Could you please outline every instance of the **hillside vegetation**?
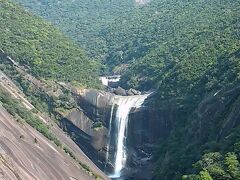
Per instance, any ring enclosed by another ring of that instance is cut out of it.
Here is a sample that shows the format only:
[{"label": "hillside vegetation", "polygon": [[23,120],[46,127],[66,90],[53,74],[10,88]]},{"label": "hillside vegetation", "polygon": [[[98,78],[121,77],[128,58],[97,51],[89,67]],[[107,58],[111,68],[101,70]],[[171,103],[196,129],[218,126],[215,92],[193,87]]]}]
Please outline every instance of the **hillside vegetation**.
[{"label": "hillside vegetation", "polygon": [[[88,160],[76,144],[56,125],[52,119],[36,109],[27,99],[21,90],[16,86],[12,80],[1,71],[0,72],[0,117],[1,134],[0,139],[1,143],[0,162],[0,166],[4,169],[1,177],[4,179],[26,179],[30,178],[44,179],[52,177],[54,179],[69,179],[69,175],[73,176],[82,177],[89,179],[102,179],[95,173],[98,171],[92,162]],[[36,168],[32,168],[31,164],[37,161],[41,161],[41,163],[36,164]],[[23,165],[20,165],[19,162],[27,162]],[[14,151],[11,150],[14,145]],[[62,160],[62,163],[56,163]],[[36,169],[40,169],[40,171],[36,171]],[[13,174],[9,173],[10,170]]]},{"label": "hillside vegetation", "polygon": [[[168,67],[175,63],[185,59],[197,59],[194,61],[199,63],[192,74],[197,76],[196,69],[209,67],[213,63],[207,62],[203,63],[197,60],[205,58],[204,53],[209,53],[208,62],[218,54],[217,50],[222,50],[227,49],[233,53],[237,48],[238,39],[234,37],[238,36],[238,14],[239,2],[210,0],[194,1],[175,1],[177,0],[164,1],[156,0],[146,5],[140,6],[130,0],[118,1],[85,1],[79,0],[66,2],[53,0],[39,1],[32,0],[28,1],[22,0],[15,0],[19,3],[27,7],[32,11],[46,18],[61,28],[61,30],[83,47],[93,56],[98,56],[104,61],[107,68],[110,72],[118,72],[125,71],[123,64],[129,64],[134,61],[133,67],[138,69],[131,74],[131,82],[128,84],[138,86],[140,82],[134,82],[137,72],[139,76],[147,76],[145,81],[158,82],[159,80],[153,80],[158,73],[152,73],[163,67],[159,59],[165,59]],[[182,63],[181,67],[188,68],[189,62]],[[142,65],[143,63],[145,67],[137,67]],[[147,67],[143,72],[141,70]],[[187,53],[191,50],[191,54]]]},{"label": "hillside vegetation", "polygon": [[[143,90],[156,89],[156,102],[150,105],[160,108],[164,108],[170,106],[175,108],[177,113],[170,136],[160,141],[159,150],[156,154],[159,158],[155,171],[158,179],[195,179],[199,180],[224,179],[240,179],[239,128],[240,111],[239,107],[240,63],[240,0],[234,0],[191,0],[187,1],[175,0],[153,0],[145,6],[137,6],[131,1],[121,1],[124,5],[117,1],[105,1],[106,4],[101,1],[74,1],[68,2],[48,0],[44,1],[24,1],[17,0],[35,12],[49,19],[57,25],[77,42],[85,47],[91,55],[101,58],[105,65],[102,73],[122,73],[122,86],[127,88],[132,87]],[[69,29],[65,27],[66,22],[71,24]],[[103,10],[106,5],[107,10]]]},{"label": "hillside vegetation", "polygon": [[[122,80],[122,85],[126,87],[133,87],[146,90],[150,88],[157,89],[156,104],[153,106],[165,108],[169,105],[176,107],[178,116],[175,120],[173,130],[169,138],[160,140],[159,150],[156,154],[159,158],[156,170],[158,179],[180,179],[182,175],[187,174],[183,179],[240,179],[239,175],[240,169],[239,162],[240,158],[238,150],[239,146],[239,113],[239,93],[224,95],[229,90],[239,86],[240,81],[240,36],[239,19],[240,1],[223,1],[208,0],[204,1],[153,1],[152,7],[145,7],[147,14],[132,23],[127,22],[123,31],[127,33],[126,42],[121,38],[125,37],[116,35],[120,31],[115,31],[114,37],[119,37],[117,46],[120,50],[126,47],[127,51],[123,51],[123,55],[122,60],[116,60],[116,63],[130,63],[129,68],[124,72]],[[129,24],[137,29],[130,31]],[[199,112],[201,107],[204,107],[203,112]],[[140,41],[140,45],[135,45],[137,41]],[[113,31],[118,29],[113,27]],[[132,34],[136,34],[136,39]],[[116,54],[116,50],[111,51]]]},{"label": "hillside vegetation", "polygon": [[132,11],[134,8],[134,1],[130,0],[81,0],[69,1],[47,0],[17,0],[15,1],[26,7],[30,10],[43,17],[49,20],[54,24],[59,27],[66,34],[76,42],[87,51],[89,55],[96,58],[103,59],[107,52],[108,48],[105,38],[99,35],[102,29],[103,29],[109,24],[115,23],[115,19],[120,15]]},{"label": "hillside vegetation", "polygon": [[4,50],[7,55],[11,57],[28,70],[35,76],[47,79],[53,79],[61,81],[77,82],[77,84],[83,87],[94,87],[98,86],[98,82],[97,78],[98,72],[98,63],[92,59],[88,58],[82,50],[72,42],[65,37],[62,33],[51,24],[38,17],[33,15],[7,0],[0,0],[0,48]]},{"label": "hillside vegetation", "polygon": [[[205,89],[210,91],[221,88],[224,84],[237,80],[239,76],[239,16],[240,1],[222,1],[209,0],[205,1],[168,1],[168,3],[160,2],[155,1],[149,11],[153,12],[157,11],[157,14],[145,18],[145,23],[139,20],[134,22],[141,22],[142,26],[149,29],[149,32],[142,31],[145,38],[141,44],[145,44],[149,46],[148,51],[145,56],[135,60],[130,66],[128,72],[124,74],[123,82],[128,82],[129,85],[144,89],[151,87],[160,88],[163,97],[168,95],[166,98],[185,95],[188,91],[194,90],[194,87]],[[128,63],[131,58],[125,58]],[[131,52],[135,52],[129,48],[127,49]],[[118,40],[120,43],[125,41]],[[136,52],[143,51],[137,50]]]}]

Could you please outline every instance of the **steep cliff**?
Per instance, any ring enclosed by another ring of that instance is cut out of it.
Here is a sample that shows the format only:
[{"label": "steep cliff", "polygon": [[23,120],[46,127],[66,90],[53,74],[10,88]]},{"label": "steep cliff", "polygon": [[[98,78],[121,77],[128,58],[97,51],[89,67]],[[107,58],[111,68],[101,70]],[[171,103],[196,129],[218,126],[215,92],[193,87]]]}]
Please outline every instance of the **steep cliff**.
[{"label": "steep cliff", "polygon": [[[205,95],[196,106],[192,106],[190,110],[181,108],[177,109],[178,115],[174,119],[170,136],[160,141],[159,150],[157,154],[159,158],[157,170],[159,179],[177,179],[186,174],[198,174],[196,175],[183,176],[187,179],[190,178],[196,179],[201,177],[203,172],[205,173],[209,173],[209,176],[215,179],[220,179],[228,176],[231,179],[235,179],[235,175],[229,174],[229,169],[224,161],[224,157],[232,153],[236,153],[236,159],[238,159],[239,130],[240,126],[239,101],[240,96],[239,89],[239,84],[231,87],[225,88],[219,91]],[[237,166],[235,171],[239,171],[239,167]],[[210,163],[206,165],[202,164],[210,162]]]},{"label": "steep cliff", "polygon": [[[116,136],[114,126],[112,126],[111,133],[109,135],[110,127],[110,117],[115,124],[115,115],[117,106],[113,106],[115,95],[114,94],[93,90],[85,90],[84,92],[77,96],[79,100],[79,104],[78,109],[74,110],[67,116],[61,120],[61,126],[68,132],[74,134],[74,140],[84,151],[100,168],[105,170],[108,173],[112,172],[114,164],[113,158],[116,150],[114,146],[114,137]],[[131,157],[127,163],[127,170],[122,174],[128,177],[134,176],[139,178],[144,175],[145,179],[149,179],[154,176],[153,171],[151,170],[155,160],[154,152],[157,150],[157,146],[160,138],[168,137],[171,130],[173,121],[176,115],[174,107],[156,108],[149,106],[149,103],[153,101],[155,97],[155,95],[149,97],[141,108],[133,109],[132,110],[129,116],[128,135],[127,142],[128,140],[128,156]],[[105,158],[109,155],[109,159]]]},{"label": "steep cliff", "polygon": [[[179,179],[182,175],[194,172],[194,168],[191,167],[193,163],[200,159],[205,153],[217,151],[223,153],[232,152],[236,151],[236,145],[238,142],[238,130],[240,125],[239,106],[239,86],[234,85],[231,87],[227,87],[221,90],[207,94],[200,100],[198,104],[191,107],[180,106],[176,101],[168,101],[164,102],[159,106],[154,106],[158,95],[156,94],[148,98],[141,109],[134,109],[131,111],[128,129],[128,153],[130,158],[127,165],[129,170],[122,174],[139,179],[152,179],[157,174],[156,178],[166,179]],[[83,145],[87,150],[92,149],[93,154],[99,154],[93,157],[90,152],[89,154],[93,161],[98,163],[99,167],[104,168],[110,173],[113,166],[112,162],[106,162],[106,154],[108,149],[109,156],[113,156],[115,151],[113,146],[107,149],[108,139],[109,124],[112,101],[110,100],[115,96],[108,93],[100,92],[93,90],[89,90],[80,95],[81,102],[79,105],[80,109],[69,114],[67,118],[76,128],[76,133],[88,136],[85,139],[86,144]],[[93,125],[97,122],[101,122],[99,126],[95,129]],[[209,170],[212,177],[214,173]],[[161,160],[156,162],[157,158]],[[155,167],[158,167],[154,172]]]},{"label": "steep cliff", "polygon": [[[108,179],[102,171],[97,168],[93,163],[71,139],[59,127],[54,120],[46,115],[46,112],[40,111],[33,105],[32,105],[28,99],[31,95],[26,96],[10,78],[0,71],[0,81],[1,123],[1,134],[0,138],[1,142],[0,146],[1,152],[1,165],[2,169],[1,174],[2,178],[19,179],[31,179],[29,178],[44,179],[52,178],[59,179],[90,179],[99,178]],[[31,79],[24,71],[20,70],[22,76],[22,80],[29,80],[29,89],[35,87],[35,91],[38,95],[43,94],[47,97],[54,96],[48,89],[49,94],[43,93],[46,87],[40,86],[42,91],[40,91],[38,85],[43,83],[35,78]],[[16,78],[18,67],[14,67],[15,71],[12,71],[12,79]],[[35,96],[31,94],[33,98]]]},{"label": "steep cliff", "polygon": [[[45,137],[38,132],[33,128],[26,124],[21,124],[2,107],[0,107],[0,126],[1,130],[0,135],[0,179],[24,180],[25,179],[59,179],[68,180],[83,179],[81,180],[90,179],[94,179],[81,169],[78,164],[65,153],[54,144]],[[70,141],[69,137],[67,141]]]},{"label": "steep cliff", "polygon": [[[122,173],[129,178],[142,179],[154,178],[159,179],[218,179],[240,179],[239,90],[240,79],[239,18],[240,1],[214,0],[186,1],[172,0],[164,1],[160,0],[146,1],[132,1],[128,0],[116,1],[38,1],[24,1],[17,0],[59,25],[63,30],[79,42],[84,44],[85,48],[90,48],[89,54],[103,60],[102,73],[117,72],[123,73],[121,81],[122,86],[146,90],[153,88],[157,91],[152,97],[148,98],[141,108],[131,109],[129,122],[127,143],[129,156],[126,171]],[[89,90],[85,91],[83,87],[99,87],[96,75],[98,71],[98,63],[85,57],[84,53],[64,37],[50,24],[38,19],[33,19],[31,14],[21,9],[8,0],[0,0],[0,22],[2,26],[0,37],[2,41],[1,50],[1,69],[14,80],[24,93],[8,92],[22,102],[21,109],[2,97],[5,103],[10,103],[5,108],[15,116],[19,116],[40,132],[43,128],[43,134],[79,163],[81,167],[91,174],[90,170],[80,161],[81,157],[76,158],[72,150],[60,145],[57,137],[51,134],[61,132],[59,128],[47,128],[45,120],[38,111],[48,113],[69,135],[82,150],[101,168],[111,172],[114,164],[106,159],[106,155],[113,156],[117,149],[111,144],[110,136],[115,136],[113,128],[113,134],[109,134],[111,114],[116,112],[117,107],[113,107],[111,100],[115,95],[95,90]],[[116,92],[126,96],[126,91],[119,87]],[[12,89],[5,84],[3,88],[8,91]],[[77,84],[80,89],[73,88],[72,84]],[[26,94],[30,102],[22,98]],[[136,2],[145,6],[134,6]],[[27,111],[22,111],[23,105]],[[95,166],[90,166],[100,172]],[[13,101],[17,106],[19,102]],[[48,30],[41,28],[46,26]],[[66,82],[54,82],[60,80]]]}]

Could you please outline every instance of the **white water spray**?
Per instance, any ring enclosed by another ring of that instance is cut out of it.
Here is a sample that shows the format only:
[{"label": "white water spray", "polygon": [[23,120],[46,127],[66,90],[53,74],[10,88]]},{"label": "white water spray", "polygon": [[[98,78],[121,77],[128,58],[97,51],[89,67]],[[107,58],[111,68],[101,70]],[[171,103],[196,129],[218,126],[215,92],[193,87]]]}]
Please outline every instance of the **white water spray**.
[{"label": "white water spray", "polygon": [[109,156],[110,144],[110,135],[112,128],[112,121],[113,117],[114,105],[112,105],[111,110],[110,118],[109,125],[108,137],[109,139],[107,145],[106,160],[107,162],[109,160]]},{"label": "white water spray", "polygon": [[[121,175],[121,171],[124,167],[126,163],[127,157],[126,141],[127,137],[127,129],[129,114],[132,108],[137,108],[141,107],[144,101],[148,96],[150,94],[145,94],[147,95],[126,96],[115,96],[113,106],[118,105],[115,117],[116,131],[116,140],[115,138],[116,146],[116,152],[114,165],[115,169],[114,170],[114,174],[110,177],[120,177]],[[113,110],[114,109],[112,107],[112,112]],[[111,116],[111,120],[112,122],[112,118]]]}]

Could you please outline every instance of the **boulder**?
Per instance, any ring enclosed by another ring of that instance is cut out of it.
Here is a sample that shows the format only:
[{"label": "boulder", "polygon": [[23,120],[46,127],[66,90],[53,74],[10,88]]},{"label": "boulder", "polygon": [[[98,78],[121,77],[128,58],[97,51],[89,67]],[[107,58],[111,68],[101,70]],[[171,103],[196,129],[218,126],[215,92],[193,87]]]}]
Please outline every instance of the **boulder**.
[{"label": "boulder", "polygon": [[141,92],[137,90],[131,88],[131,89],[128,90],[128,92],[134,95],[141,95]]},{"label": "boulder", "polygon": [[117,86],[119,87],[115,89],[114,92],[116,95],[126,96],[127,94],[126,90],[119,86]]},{"label": "boulder", "polygon": [[127,95],[130,96],[136,95],[131,91],[131,89],[127,91]]}]

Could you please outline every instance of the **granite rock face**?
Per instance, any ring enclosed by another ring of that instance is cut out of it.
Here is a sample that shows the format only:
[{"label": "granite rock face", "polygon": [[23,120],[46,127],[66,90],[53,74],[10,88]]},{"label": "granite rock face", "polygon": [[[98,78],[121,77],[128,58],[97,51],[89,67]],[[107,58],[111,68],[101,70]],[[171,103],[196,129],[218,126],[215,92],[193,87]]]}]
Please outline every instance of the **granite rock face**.
[{"label": "granite rock face", "polygon": [[[154,152],[156,152],[159,141],[169,137],[171,131],[174,130],[174,125],[181,114],[181,112],[174,103],[163,103],[165,106],[157,107],[151,104],[156,98],[155,95],[148,97],[141,108],[133,108],[129,115],[129,119],[127,141],[128,155],[127,166],[122,173],[123,177],[135,179],[150,179],[154,177],[153,170],[155,161]],[[116,150],[113,142],[109,140],[109,122],[112,109],[114,114],[117,108],[118,107],[112,108],[113,100],[115,94],[111,93],[93,90],[87,90],[78,97],[79,108],[70,113],[66,119],[69,125],[69,131],[74,132],[74,136],[79,145],[90,158],[94,162],[103,170],[107,172],[112,172],[114,163],[111,160]],[[217,138],[220,139],[224,138],[230,131],[240,123],[240,116],[239,101],[235,101],[239,95],[240,86],[228,90],[206,95],[200,102],[194,112],[197,113],[197,118],[194,126],[199,127],[196,134],[200,134],[197,137],[204,135],[209,122],[214,120],[227,108],[230,103],[234,104],[233,108],[219,130]],[[106,161],[107,150],[111,161]],[[114,139],[114,130],[113,128],[110,137]],[[107,147],[109,142],[111,143],[108,149]],[[135,93],[132,91],[131,95]]]},{"label": "granite rock face", "polygon": [[[68,132],[72,132],[74,135],[75,141],[91,159],[94,162],[103,170],[112,171],[113,167],[113,162],[106,160],[107,149],[110,156],[114,156],[115,149],[111,142],[108,150],[107,147],[109,140],[108,134],[109,128],[109,122],[111,114],[111,109],[115,112],[117,107],[112,109],[113,99],[116,94],[94,90],[87,90],[78,97],[79,108],[73,111],[62,121],[62,125],[66,128]],[[132,172],[136,172],[138,168],[146,168],[151,166],[153,158],[152,153],[156,148],[159,138],[168,136],[172,126],[172,117],[174,113],[174,108],[170,114],[169,112],[169,108],[163,109],[151,108],[144,104],[143,107],[136,109],[132,109],[129,118],[128,137],[127,141],[128,147],[129,157],[131,157],[127,163],[129,167],[127,168],[125,173],[128,177]],[[114,138],[114,129],[112,129],[111,140],[112,142]],[[130,90],[135,94],[139,94],[139,91]],[[152,101],[151,97],[148,101]]]},{"label": "granite rock face", "polygon": [[111,100],[114,95],[106,92],[94,90],[87,90],[80,95],[76,97],[77,103],[78,101],[79,108],[74,110],[65,118],[61,120],[61,125],[68,133],[72,134],[74,140],[88,156],[96,164],[102,169],[104,169],[105,165],[106,150],[107,142],[108,129],[111,110]]},{"label": "granite rock face", "polygon": [[[79,168],[77,163],[52,142],[50,141],[41,134],[27,124],[22,125],[17,122],[4,108],[0,106],[0,175],[0,179],[9,179],[13,180],[26,179],[56,179],[63,180],[82,179],[86,180],[95,179]],[[88,161],[88,166],[94,167],[93,163],[90,163],[90,160],[83,154],[79,148],[74,145],[70,138],[62,136],[60,130],[57,131],[61,141],[68,145],[74,152],[81,161],[85,163]]]},{"label": "granite rock face", "polygon": [[[94,179],[93,173],[100,176],[104,179],[108,179],[104,173],[91,161],[66,133],[62,131],[56,123],[51,118],[37,110],[34,105],[30,103],[25,95],[11,79],[0,70],[0,84],[1,92],[3,91],[7,93],[10,98],[15,100],[22,105],[22,111],[30,111],[36,109],[30,113],[38,118],[38,120],[48,127],[50,132],[57,138],[62,145],[70,151],[75,158],[68,155],[62,147],[59,147],[49,139],[30,126],[23,119],[19,120],[18,112],[14,117],[3,107],[8,107],[3,100],[0,104],[0,171],[0,179],[40,179],[38,180],[47,179],[71,180],[74,179]],[[84,165],[88,167],[84,169]],[[81,162],[81,166],[78,162]]]}]

